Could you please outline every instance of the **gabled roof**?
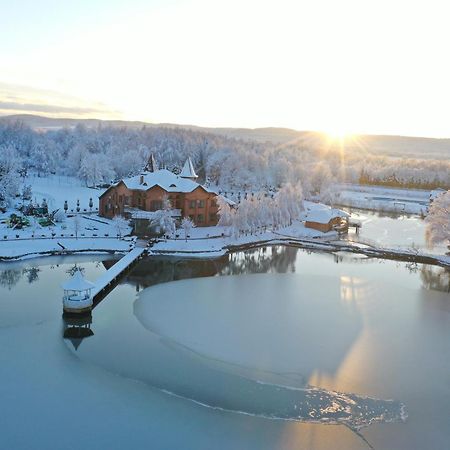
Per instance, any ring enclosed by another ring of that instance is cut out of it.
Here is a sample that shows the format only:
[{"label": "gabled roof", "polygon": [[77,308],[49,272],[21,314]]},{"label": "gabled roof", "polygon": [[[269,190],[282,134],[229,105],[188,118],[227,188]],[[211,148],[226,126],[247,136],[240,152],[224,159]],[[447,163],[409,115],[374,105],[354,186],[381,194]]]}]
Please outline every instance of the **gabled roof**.
[{"label": "gabled roof", "polygon": [[121,180],[128,189],[145,191],[155,186],[158,186],[168,192],[172,192],[189,193],[200,187],[210,193],[214,193],[214,191],[205,187],[194,181],[175,174],[165,169],[161,169],[154,172],[143,173],[140,175]]},{"label": "gabled roof", "polygon": [[180,177],[185,178],[198,178],[198,176],[195,171],[191,160],[189,156],[186,161],[180,174]]},{"label": "gabled roof", "polygon": [[305,210],[302,215],[304,220],[310,222],[314,222],[318,223],[325,224],[329,223],[332,219],[340,217],[344,218],[347,217],[351,217],[348,213],[342,210],[334,208],[324,204],[305,201],[304,203],[305,207]]},{"label": "gabled roof", "polygon": [[83,291],[95,288],[95,284],[92,283],[84,278],[80,270],[76,270],[71,279],[70,279],[61,285],[64,290]]}]

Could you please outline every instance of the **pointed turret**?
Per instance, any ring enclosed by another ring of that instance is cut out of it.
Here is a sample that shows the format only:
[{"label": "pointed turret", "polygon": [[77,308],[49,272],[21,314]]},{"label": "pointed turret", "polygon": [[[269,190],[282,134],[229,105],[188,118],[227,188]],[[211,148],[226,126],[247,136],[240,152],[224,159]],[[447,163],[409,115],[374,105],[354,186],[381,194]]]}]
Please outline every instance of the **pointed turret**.
[{"label": "pointed turret", "polygon": [[194,180],[199,177],[198,176],[195,171],[191,160],[190,157],[188,157],[179,176],[183,178],[192,179],[190,180]]},{"label": "pointed turret", "polygon": [[145,172],[156,172],[158,169],[158,167],[155,159],[153,153],[151,153],[147,163],[144,169]]}]

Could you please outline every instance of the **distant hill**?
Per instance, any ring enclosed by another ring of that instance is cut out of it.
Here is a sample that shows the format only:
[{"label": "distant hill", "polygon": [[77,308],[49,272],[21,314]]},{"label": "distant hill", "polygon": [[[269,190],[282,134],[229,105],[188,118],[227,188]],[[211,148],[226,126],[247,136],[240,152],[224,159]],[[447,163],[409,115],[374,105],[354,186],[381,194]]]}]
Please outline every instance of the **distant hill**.
[{"label": "distant hill", "polygon": [[[271,127],[250,129],[251,128],[211,128],[192,125],[186,125],[163,123],[157,124],[138,121],[105,120],[93,119],[53,118],[28,114],[20,114],[0,117],[0,122],[20,121],[35,129],[45,130],[66,127],[73,127],[80,123],[88,127],[104,126],[138,128],[144,127],[160,127],[181,128],[216,134],[232,138],[260,142],[270,142],[276,145],[296,144],[312,147],[325,147],[330,145],[329,138],[323,133],[308,131],[300,131],[292,129]],[[450,139],[444,139],[417,137],[382,135],[357,135],[345,140],[345,147],[347,151],[359,151],[364,150],[374,154],[425,159],[441,159],[450,158]]]}]

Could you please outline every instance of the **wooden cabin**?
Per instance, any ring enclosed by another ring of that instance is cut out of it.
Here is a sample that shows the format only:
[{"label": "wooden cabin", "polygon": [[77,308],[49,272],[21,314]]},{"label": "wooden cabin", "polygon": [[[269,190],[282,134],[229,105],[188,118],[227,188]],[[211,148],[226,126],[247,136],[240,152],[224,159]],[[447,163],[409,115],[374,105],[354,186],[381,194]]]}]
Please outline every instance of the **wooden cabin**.
[{"label": "wooden cabin", "polygon": [[336,231],[341,232],[346,232],[348,229],[348,224],[349,214],[344,211],[320,204],[313,204],[306,210],[305,219],[305,227],[315,229],[322,232]]}]

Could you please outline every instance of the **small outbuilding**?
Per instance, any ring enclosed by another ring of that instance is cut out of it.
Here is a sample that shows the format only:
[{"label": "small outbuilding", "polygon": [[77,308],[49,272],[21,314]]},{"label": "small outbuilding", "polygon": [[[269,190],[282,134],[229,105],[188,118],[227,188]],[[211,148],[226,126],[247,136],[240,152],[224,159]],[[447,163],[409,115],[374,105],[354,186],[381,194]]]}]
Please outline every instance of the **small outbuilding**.
[{"label": "small outbuilding", "polygon": [[341,232],[348,232],[349,220],[350,215],[345,211],[327,206],[327,205],[311,203],[310,205],[306,206],[304,217],[305,223],[305,227],[315,229],[322,232],[336,231]]}]

